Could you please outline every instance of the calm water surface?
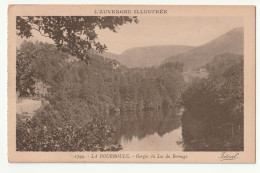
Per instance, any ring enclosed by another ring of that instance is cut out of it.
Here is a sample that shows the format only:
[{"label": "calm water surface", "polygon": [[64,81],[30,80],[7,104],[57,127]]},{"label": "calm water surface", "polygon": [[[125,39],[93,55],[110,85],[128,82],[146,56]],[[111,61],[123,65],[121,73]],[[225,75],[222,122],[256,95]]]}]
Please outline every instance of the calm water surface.
[{"label": "calm water surface", "polygon": [[180,143],[182,140],[181,117],[182,116],[183,108],[167,108],[163,109],[157,109],[148,111],[128,112],[124,112],[119,115],[110,115],[109,119],[111,124],[117,131],[116,137],[119,142],[123,148],[122,151],[179,151],[183,150],[182,144]]}]

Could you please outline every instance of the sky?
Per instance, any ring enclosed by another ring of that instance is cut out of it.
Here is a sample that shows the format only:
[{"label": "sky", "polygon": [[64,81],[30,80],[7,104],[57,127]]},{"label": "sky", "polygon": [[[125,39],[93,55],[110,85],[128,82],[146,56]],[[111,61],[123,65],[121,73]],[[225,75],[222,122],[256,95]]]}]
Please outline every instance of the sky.
[{"label": "sky", "polygon": [[[138,17],[139,23],[137,24],[133,23],[124,25],[118,28],[117,33],[107,30],[97,30],[98,39],[102,44],[106,44],[108,48],[107,52],[119,54],[128,49],[134,47],[150,46],[159,45],[179,45],[198,46],[208,42],[229,31],[234,28],[243,26],[243,19],[238,17],[155,17],[150,16],[148,17]],[[40,35],[39,33],[33,32],[34,37],[28,40],[35,41],[41,41],[51,43],[53,43],[53,41]],[[17,44],[18,48],[23,41],[24,40],[17,36]]]}]

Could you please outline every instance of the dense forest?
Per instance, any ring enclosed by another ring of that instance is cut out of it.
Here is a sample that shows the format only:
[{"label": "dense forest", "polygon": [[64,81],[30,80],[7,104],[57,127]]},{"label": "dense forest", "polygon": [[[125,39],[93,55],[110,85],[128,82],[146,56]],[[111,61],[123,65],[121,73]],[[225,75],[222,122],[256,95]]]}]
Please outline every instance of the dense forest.
[{"label": "dense forest", "polygon": [[[24,42],[17,51],[17,92],[20,98],[37,95],[35,91],[35,84],[39,81],[44,83],[49,93],[39,97],[44,103],[33,117],[25,122],[18,117],[17,126],[17,151],[117,151],[122,149],[119,143],[120,137],[118,131],[122,132],[126,138],[132,139],[134,135],[140,138],[155,132],[150,126],[156,127],[157,134],[163,134],[182,124],[183,147],[185,151],[217,151],[234,150],[239,151],[243,150],[243,56],[229,53],[218,55],[204,67],[210,72],[208,78],[196,79],[191,83],[185,84],[182,76],[183,64],[169,62],[158,67],[140,68],[134,68],[130,69],[114,60],[107,59],[93,53],[88,55],[92,59],[88,64],[78,60],[65,52],[57,49],[53,44]],[[183,106],[185,109],[180,122],[179,118],[176,119],[166,113],[159,113],[161,108],[176,106],[176,104]],[[150,111],[149,120],[138,116],[145,113],[135,113],[144,110]],[[123,116],[133,116],[124,118],[128,121],[120,121]],[[134,113],[122,113],[131,111]]]},{"label": "dense forest", "polygon": [[243,56],[229,53],[225,53],[215,57],[212,62],[207,64],[206,67],[210,73],[208,78],[195,81],[182,93],[182,105],[186,108],[182,118],[183,141],[186,151],[243,151],[243,144],[244,140],[243,135],[243,126],[244,122],[243,115],[244,95],[243,74]]},{"label": "dense forest", "polygon": [[185,151],[243,151],[244,135],[244,102],[243,57],[244,33],[243,28],[236,28],[203,45],[195,47],[179,46],[152,46],[140,48],[129,49],[122,54],[124,61],[120,61],[105,58],[116,55],[106,52],[107,47],[99,42],[96,30],[107,29],[115,33],[122,25],[140,22],[136,16],[16,16],[16,35],[27,39],[33,36],[35,31],[43,36],[51,39],[54,44],[24,41],[16,51],[16,83],[17,103],[23,104],[25,100],[35,101],[40,104],[30,114],[22,110],[17,112],[16,131],[16,151],[118,151],[122,149],[120,138],[124,135],[125,140],[130,140],[135,137],[141,139],[148,135],[152,135],[156,133],[160,136],[179,128],[182,133],[182,139],[175,141]]},{"label": "dense forest", "polygon": [[17,51],[17,93],[22,97],[36,95],[35,90],[35,84],[39,81],[43,82],[49,92],[42,99],[45,104],[36,113],[32,118],[26,122],[22,121],[17,121],[17,151],[105,151],[110,150],[114,151],[122,149],[114,135],[116,134],[116,129],[110,126],[106,118],[106,114],[118,114],[118,112],[148,110],[163,107],[170,107],[177,103],[184,85],[182,74],[183,66],[181,63],[167,63],[158,67],[128,69],[128,68],[114,60],[107,59],[93,53],[88,55],[91,59],[88,64],[78,60],[65,52],[57,49],[54,45],[43,43],[24,42]]}]

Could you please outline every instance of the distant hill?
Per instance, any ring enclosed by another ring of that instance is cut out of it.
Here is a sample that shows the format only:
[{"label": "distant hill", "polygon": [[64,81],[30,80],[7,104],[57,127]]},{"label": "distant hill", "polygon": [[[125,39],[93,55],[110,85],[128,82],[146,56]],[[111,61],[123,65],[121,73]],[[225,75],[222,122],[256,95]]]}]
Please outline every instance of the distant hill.
[{"label": "distant hill", "polygon": [[130,68],[139,67],[146,67],[157,66],[161,64],[164,59],[170,56],[174,56],[178,54],[183,53],[192,49],[193,48],[192,46],[172,45],[167,45],[165,46],[157,46],[137,47],[129,49],[128,49],[121,54],[119,55],[106,52],[101,55],[105,57],[106,58],[114,59],[116,60]]},{"label": "distant hill", "polygon": [[231,53],[236,54],[243,55],[244,32],[244,31],[242,27],[239,28],[235,28],[232,30],[209,42],[203,45],[194,48],[188,51],[178,55],[173,55],[165,59],[162,63],[163,64],[169,62],[174,62],[178,61],[183,63],[186,69],[190,69],[199,67],[203,66],[212,61],[212,59],[216,56],[220,54],[227,53]]}]

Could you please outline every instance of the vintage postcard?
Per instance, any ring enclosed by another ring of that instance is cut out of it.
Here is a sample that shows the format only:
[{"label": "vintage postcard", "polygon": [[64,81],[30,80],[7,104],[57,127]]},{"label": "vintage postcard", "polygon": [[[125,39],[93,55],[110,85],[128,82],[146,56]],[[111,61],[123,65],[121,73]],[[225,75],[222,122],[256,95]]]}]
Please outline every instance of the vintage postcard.
[{"label": "vintage postcard", "polygon": [[255,6],[192,6],[150,5],[10,5],[8,12],[8,153],[9,162],[108,162],[149,163],[255,163],[255,22]]}]

